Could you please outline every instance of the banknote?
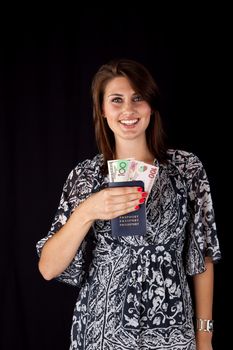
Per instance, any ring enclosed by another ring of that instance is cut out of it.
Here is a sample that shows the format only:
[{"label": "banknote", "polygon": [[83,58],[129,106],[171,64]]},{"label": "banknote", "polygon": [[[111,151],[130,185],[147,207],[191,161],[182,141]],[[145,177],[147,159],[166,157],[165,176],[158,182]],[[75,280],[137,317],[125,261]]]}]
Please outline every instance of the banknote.
[{"label": "banknote", "polygon": [[120,159],[116,160],[112,160],[108,161],[109,179],[112,182],[129,181],[140,180],[144,182],[144,190],[149,194],[153,185],[155,179],[158,172],[158,167],[144,162],[133,159]]},{"label": "banknote", "polygon": [[132,160],[131,163],[129,171],[129,175],[128,180],[131,181],[136,180],[140,180],[144,182],[144,190],[149,194],[153,185],[156,176],[158,172],[158,168],[157,166],[146,163],[140,161]]},{"label": "banknote", "polygon": [[109,178],[110,182],[115,182],[128,181],[130,164],[131,160],[132,159],[119,159],[117,160],[109,160],[108,162],[108,166]]}]

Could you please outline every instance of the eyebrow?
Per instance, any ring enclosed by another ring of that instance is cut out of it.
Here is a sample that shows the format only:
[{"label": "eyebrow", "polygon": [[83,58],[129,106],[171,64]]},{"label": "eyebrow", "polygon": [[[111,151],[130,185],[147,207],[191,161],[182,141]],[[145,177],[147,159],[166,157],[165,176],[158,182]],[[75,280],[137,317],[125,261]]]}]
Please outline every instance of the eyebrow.
[{"label": "eyebrow", "polygon": [[108,96],[108,97],[113,96],[118,96],[122,97],[123,95],[124,94],[114,93],[109,95]]},{"label": "eyebrow", "polygon": [[[106,97],[116,96],[121,97],[125,96],[123,94],[115,93],[111,94]],[[135,93],[132,94],[132,96],[137,95],[136,91]]]}]

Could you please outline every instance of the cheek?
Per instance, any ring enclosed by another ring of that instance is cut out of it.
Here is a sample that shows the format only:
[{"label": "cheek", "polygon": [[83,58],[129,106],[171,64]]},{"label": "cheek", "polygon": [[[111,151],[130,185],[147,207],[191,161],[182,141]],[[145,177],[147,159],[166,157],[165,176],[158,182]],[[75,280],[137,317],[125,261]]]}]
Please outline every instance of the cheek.
[{"label": "cheek", "polygon": [[108,106],[104,104],[102,108],[103,114],[105,117],[108,117],[112,115],[111,107],[110,109],[109,106]]},{"label": "cheek", "polygon": [[143,115],[144,115],[146,122],[148,122],[149,124],[152,112],[151,108],[146,108],[144,111]]},{"label": "cheek", "polygon": [[144,126],[146,129],[149,125],[151,118],[153,118],[153,116],[151,116],[152,111],[150,110],[152,109],[148,109],[146,110],[145,111],[144,116],[143,120],[144,118]]},{"label": "cheek", "polygon": [[150,120],[151,117],[149,115],[145,120],[145,127],[147,128],[149,126]]},{"label": "cheek", "polygon": [[113,121],[117,119],[119,114],[119,109],[117,108],[105,108],[104,111],[105,113],[104,114],[107,118],[108,119]]},{"label": "cheek", "polygon": [[111,129],[113,130],[116,124],[116,122],[117,118],[115,114],[108,110],[103,111],[105,112],[104,116],[106,120],[108,125],[110,128]]},{"label": "cheek", "polygon": [[113,133],[117,132],[118,127],[117,126],[116,121],[115,123],[114,118],[110,118],[109,117],[105,118],[107,124],[109,128]]},{"label": "cheek", "polygon": [[150,116],[152,112],[152,110],[148,103],[145,102],[143,105],[142,104],[140,110],[141,114],[143,114],[145,116]]}]

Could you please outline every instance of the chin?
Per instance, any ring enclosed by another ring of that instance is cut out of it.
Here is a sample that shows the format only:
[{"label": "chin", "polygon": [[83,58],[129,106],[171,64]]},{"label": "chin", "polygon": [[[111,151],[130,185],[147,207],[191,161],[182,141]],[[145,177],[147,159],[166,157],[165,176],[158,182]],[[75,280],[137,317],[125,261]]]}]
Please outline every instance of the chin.
[{"label": "chin", "polygon": [[126,134],[120,136],[122,139],[127,140],[134,140],[141,139],[143,137],[144,139],[145,133],[141,134],[130,132],[129,132],[125,133]]}]

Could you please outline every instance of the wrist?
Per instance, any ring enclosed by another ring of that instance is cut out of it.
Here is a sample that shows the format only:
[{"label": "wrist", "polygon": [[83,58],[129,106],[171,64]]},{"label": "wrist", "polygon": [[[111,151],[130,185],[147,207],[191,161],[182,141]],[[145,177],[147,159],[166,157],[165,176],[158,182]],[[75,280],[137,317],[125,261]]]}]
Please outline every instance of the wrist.
[{"label": "wrist", "polygon": [[91,226],[94,220],[95,220],[92,216],[91,210],[89,208],[89,198],[88,198],[78,206],[75,211],[81,219],[83,224]]},{"label": "wrist", "polygon": [[206,349],[212,349],[211,344],[212,346],[213,332],[196,331],[195,335],[195,339],[197,347],[198,350],[203,348]]},{"label": "wrist", "polygon": [[196,322],[195,327],[196,325],[196,331],[200,332],[211,333],[213,332],[213,322],[215,322],[211,319],[197,318],[196,317]]}]

